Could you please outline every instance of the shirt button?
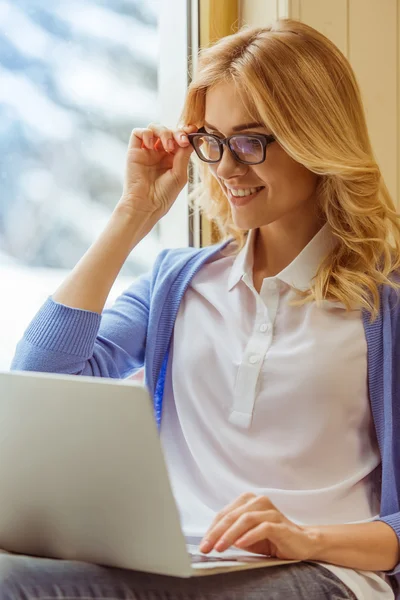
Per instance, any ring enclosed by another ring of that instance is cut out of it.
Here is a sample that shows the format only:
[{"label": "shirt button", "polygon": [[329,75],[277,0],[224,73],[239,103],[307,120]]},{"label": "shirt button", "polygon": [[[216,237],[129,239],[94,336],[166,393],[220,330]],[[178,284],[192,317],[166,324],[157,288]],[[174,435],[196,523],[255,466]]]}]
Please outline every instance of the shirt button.
[{"label": "shirt button", "polygon": [[265,324],[265,323],[261,325],[259,329],[262,332],[266,332],[269,328],[268,324]]},{"label": "shirt button", "polygon": [[249,361],[251,364],[255,364],[259,362],[260,358],[258,355],[253,355],[249,357]]}]

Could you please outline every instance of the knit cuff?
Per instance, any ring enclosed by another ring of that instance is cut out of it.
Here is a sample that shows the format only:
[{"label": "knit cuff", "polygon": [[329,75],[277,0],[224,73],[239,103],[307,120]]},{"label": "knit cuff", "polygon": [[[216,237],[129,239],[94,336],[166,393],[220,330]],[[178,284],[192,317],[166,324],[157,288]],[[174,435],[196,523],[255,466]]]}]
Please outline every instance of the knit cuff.
[{"label": "knit cuff", "polygon": [[48,350],[61,352],[80,357],[88,357],[93,351],[94,344],[99,328],[101,320],[101,315],[95,312],[70,307],[56,302],[50,296],[30,324],[24,335],[25,339],[35,346]]}]

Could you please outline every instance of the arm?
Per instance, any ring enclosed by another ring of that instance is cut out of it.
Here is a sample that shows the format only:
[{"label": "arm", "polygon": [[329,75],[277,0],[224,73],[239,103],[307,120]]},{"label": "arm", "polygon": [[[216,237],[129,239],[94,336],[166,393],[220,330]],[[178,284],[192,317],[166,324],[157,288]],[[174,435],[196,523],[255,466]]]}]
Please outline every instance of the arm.
[{"label": "arm", "polygon": [[115,377],[124,377],[143,365],[150,299],[150,276],[143,278],[121,297],[113,309],[100,316],[112,285],[130,252],[151,230],[156,223],[166,214],[187,182],[187,169],[190,156],[193,150],[186,135],[198,128],[191,126],[174,132],[162,126],[152,125],[147,128],[136,128],[132,131],[127,155],[123,194],[104,231],[86,253],[56,292],[45,304],[33,320],[18,346],[11,368],[17,369]]},{"label": "arm", "polygon": [[315,526],[295,524],[276,508],[269,498],[249,492],[242,494],[218,513],[200,544],[200,551],[207,553],[213,549],[224,551],[232,545],[248,551],[289,560],[312,561],[320,561],[353,569],[377,571],[394,571],[387,574],[391,575],[400,571],[399,558],[399,533],[400,513],[395,513],[371,522]]},{"label": "arm", "polygon": [[399,542],[395,531],[387,524],[381,521],[375,521],[367,523],[306,527],[314,540],[314,550],[310,559],[355,569],[377,571],[388,571],[393,569],[399,561]]},{"label": "arm", "polygon": [[49,298],[33,320],[19,343],[11,366],[13,370],[28,370],[123,378],[143,366],[150,298],[150,275],[142,276],[118,299],[113,307],[100,315],[110,288],[132,246],[138,243],[149,225],[139,218],[133,221],[123,214],[114,213],[109,225],[57,291],[53,298]]},{"label": "arm", "polygon": [[131,252],[150,231],[158,220],[147,213],[141,213],[132,209],[129,213],[117,207],[103,232],[78,263],[53,296],[54,301],[73,308],[95,312],[101,314],[112,286],[124,263]]},{"label": "arm", "polygon": [[50,297],[31,322],[17,346],[11,369],[118,378],[125,378],[143,366],[146,343],[150,296],[150,274],[146,274],[134,282],[116,301],[112,308],[104,311],[103,315],[66,306],[55,302]]}]

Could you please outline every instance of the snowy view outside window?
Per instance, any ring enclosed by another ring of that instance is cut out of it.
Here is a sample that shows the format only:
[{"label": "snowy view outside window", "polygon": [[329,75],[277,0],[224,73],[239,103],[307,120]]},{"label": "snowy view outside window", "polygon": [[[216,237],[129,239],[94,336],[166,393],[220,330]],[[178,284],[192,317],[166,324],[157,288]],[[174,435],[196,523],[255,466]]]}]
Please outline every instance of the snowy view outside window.
[{"label": "snowy view outside window", "polygon": [[[0,313],[0,370],[8,369],[16,344],[35,312],[65,277],[104,227],[121,194],[126,150],[132,128],[145,126],[152,121],[159,121],[157,95],[158,35],[157,18],[159,2],[154,0],[0,0],[0,266],[1,288]],[[162,245],[157,225],[129,257],[110,295],[109,302],[137,276],[150,268]]]}]

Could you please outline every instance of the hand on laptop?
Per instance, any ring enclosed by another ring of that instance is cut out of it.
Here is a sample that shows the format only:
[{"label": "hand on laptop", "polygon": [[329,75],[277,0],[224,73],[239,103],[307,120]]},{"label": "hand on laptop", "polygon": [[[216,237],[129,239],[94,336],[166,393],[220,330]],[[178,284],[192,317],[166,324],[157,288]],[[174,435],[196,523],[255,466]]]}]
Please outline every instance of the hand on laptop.
[{"label": "hand on laptop", "polygon": [[315,551],[316,537],[311,527],[298,526],[286,518],[272,503],[266,496],[257,496],[252,493],[245,493],[218,513],[199,546],[202,552],[207,553],[214,549],[221,552],[233,545],[247,551],[283,559],[302,560],[311,559]]}]

